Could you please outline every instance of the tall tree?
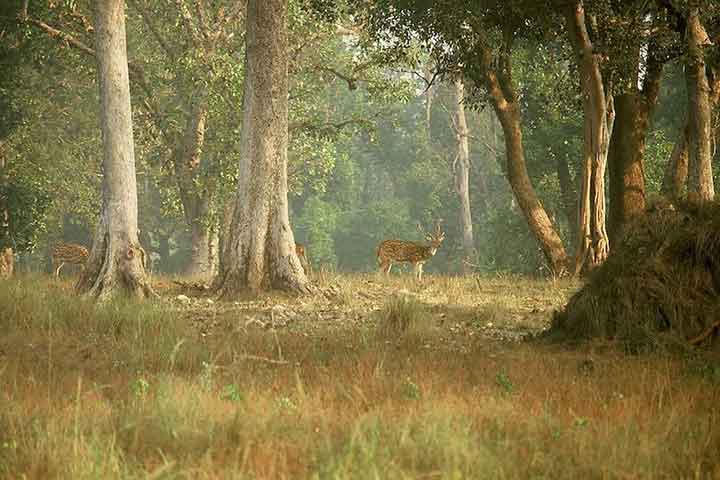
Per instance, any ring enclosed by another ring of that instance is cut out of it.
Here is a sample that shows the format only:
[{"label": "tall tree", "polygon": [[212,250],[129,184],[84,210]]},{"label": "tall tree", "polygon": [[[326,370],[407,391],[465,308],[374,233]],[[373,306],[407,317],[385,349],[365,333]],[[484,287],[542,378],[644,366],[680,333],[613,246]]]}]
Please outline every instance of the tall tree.
[{"label": "tall tree", "polygon": [[700,18],[700,2],[696,0],[690,0],[687,17],[685,37],[687,42],[686,70],[689,112],[689,179],[688,190],[697,192],[702,201],[710,201],[714,199],[714,186],[712,173],[711,124],[712,117],[711,111],[710,88],[706,71],[705,53],[702,48],[711,43]]},{"label": "tall tree", "polygon": [[222,250],[220,269],[216,284],[223,296],[229,296],[244,290],[255,292],[268,288],[277,288],[301,293],[309,291],[308,282],[299,259],[295,253],[294,236],[289,224],[287,190],[288,104],[288,45],[287,28],[288,0],[248,0],[246,17],[246,73],[243,103],[243,127],[241,135],[241,154],[237,192],[232,209],[232,221],[227,241]]},{"label": "tall tree", "polygon": [[120,288],[134,297],[143,298],[154,294],[145,273],[145,253],[138,240],[138,222],[137,193],[128,68],[126,45],[124,0],[95,0],[95,36],[100,94],[101,125],[103,144],[103,209],[96,228],[91,253],[85,270],[78,283],[78,289],[88,295],[104,299]]},{"label": "tall tree", "polygon": [[582,0],[578,0],[571,3],[566,12],[566,21],[570,42],[574,47],[579,66],[583,96],[584,124],[584,145],[582,159],[582,174],[579,211],[580,225],[575,264],[575,274],[586,268],[592,268],[602,263],[607,257],[610,247],[606,229],[605,210],[605,175],[610,137],[614,118],[613,99],[604,82],[600,66],[600,55],[594,48],[586,23],[585,7]]},{"label": "tall tree", "polygon": [[469,134],[465,111],[465,87],[461,78],[453,81],[455,94],[455,112],[452,120],[456,141],[456,154],[452,166],[456,192],[460,206],[459,223],[462,234],[461,238],[464,258],[463,269],[466,273],[472,270],[471,264],[475,259],[475,251],[469,189],[470,154],[469,149]]},{"label": "tall tree", "polygon": [[614,56],[623,57],[625,70],[614,87],[617,91],[614,101],[616,115],[608,153],[609,191],[608,231],[611,244],[619,240],[626,226],[645,212],[645,161],[646,139],[652,113],[657,102],[664,61],[668,57],[661,57],[657,40],[645,33],[652,30],[653,25],[643,19],[651,19],[657,16],[640,9],[638,13],[640,20],[630,18],[626,21],[637,28],[617,29],[620,33],[614,43],[619,47],[613,52]]},{"label": "tall tree", "polygon": [[[406,48],[419,37],[432,49],[439,62],[439,70],[463,66],[463,76],[484,89],[503,130],[507,168],[507,177],[519,206],[548,263],[550,271],[559,276],[567,270],[567,258],[563,242],[535,190],[528,173],[523,143],[521,99],[513,78],[513,46],[525,34],[532,35],[533,17],[524,13],[522,2],[509,4],[501,1],[475,2],[445,2],[431,5],[395,0],[362,2],[367,8],[362,13],[369,21],[371,30],[382,36],[385,44]],[[533,2],[529,2],[529,11],[533,12],[539,7]]]}]

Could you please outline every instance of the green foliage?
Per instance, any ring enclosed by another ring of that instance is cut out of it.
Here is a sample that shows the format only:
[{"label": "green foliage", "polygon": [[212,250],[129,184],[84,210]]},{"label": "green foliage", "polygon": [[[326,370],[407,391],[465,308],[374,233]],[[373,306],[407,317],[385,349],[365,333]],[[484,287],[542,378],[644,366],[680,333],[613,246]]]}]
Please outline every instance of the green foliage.
[{"label": "green foliage", "polygon": [[296,226],[300,238],[305,238],[311,255],[311,260],[314,265],[327,267],[332,269],[336,266],[337,260],[335,253],[333,234],[336,228],[338,212],[336,207],[318,197],[311,197],[306,202],[301,214],[297,221]]},{"label": "green foliage", "polygon": [[505,371],[501,371],[496,374],[495,381],[496,385],[506,394],[512,394],[515,388],[513,383]]}]

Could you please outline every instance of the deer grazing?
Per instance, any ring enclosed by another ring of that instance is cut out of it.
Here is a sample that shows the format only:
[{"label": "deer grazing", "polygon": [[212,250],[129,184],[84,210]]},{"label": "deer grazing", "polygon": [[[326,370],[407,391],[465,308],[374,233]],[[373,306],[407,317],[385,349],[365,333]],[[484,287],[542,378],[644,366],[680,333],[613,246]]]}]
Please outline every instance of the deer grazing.
[{"label": "deer grazing", "polygon": [[78,265],[83,269],[89,255],[88,251],[84,246],[76,244],[60,242],[59,244],[54,245],[51,251],[51,256],[53,265],[54,275],[58,278],[60,270],[66,263],[71,264]]},{"label": "deer grazing", "polygon": [[445,237],[444,233],[441,229],[439,222],[436,222],[436,227],[434,233],[427,233],[423,231],[421,226],[418,223],[418,230],[425,234],[425,238],[430,243],[426,245],[410,241],[396,240],[385,240],[380,243],[377,250],[377,257],[379,265],[381,271],[388,275],[393,263],[400,263],[404,262],[412,264],[418,280],[422,280],[422,274],[423,264],[433,256],[435,255]]},{"label": "deer grazing", "polygon": [[307,258],[305,246],[299,243],[295,243],[296,253],[300,261],[302,267],[306,276],[310,275],[311,271],[310,265]]}]

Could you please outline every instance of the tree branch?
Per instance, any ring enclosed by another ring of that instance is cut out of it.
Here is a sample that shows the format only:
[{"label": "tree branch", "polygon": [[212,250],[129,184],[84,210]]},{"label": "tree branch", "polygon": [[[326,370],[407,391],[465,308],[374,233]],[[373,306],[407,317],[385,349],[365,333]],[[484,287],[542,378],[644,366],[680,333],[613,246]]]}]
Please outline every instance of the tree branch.
[{"label": "tree branch", "polygon": [[139,12],[142,17],[144,22],[155,39],[172,62],[178,57],[174,49],[170,48],[170,46],[160,34],[156,26],[152,20],[150,15],[146,7],[140,4],[140,1],[136,0],[128,0],[132,7]]}]

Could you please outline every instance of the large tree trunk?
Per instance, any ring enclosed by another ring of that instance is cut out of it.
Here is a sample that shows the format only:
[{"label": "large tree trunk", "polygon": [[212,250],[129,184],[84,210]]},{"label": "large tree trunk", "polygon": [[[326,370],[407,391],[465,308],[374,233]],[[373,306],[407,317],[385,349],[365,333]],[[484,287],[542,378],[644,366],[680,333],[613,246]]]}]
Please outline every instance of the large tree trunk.
[{"label": "large tree trunk", "polygon": [[647,117],[638,104],[638,99],[636,93],[626,93],[615,97],[616,118],[608,155],[609,185],[609,195],[608,230],[611,243],[617,242],[620,238],[625,227],[635,217],[641,216],[645,209],[645,187],[643,163],[645,146],[645,129],[641,124],[647,124]]},{"label": "large tree trunk", "polygon": [[[560,276],[567,272],[567,258],[562,241],[536,193],[528,176],[522,141],[521,118],[521,110],[517,93],[512,82],[510,50],[511,45],[506,45],[500,57],[495,59],[489,46],[481,43],[481,64],[484,84],[504,133],[508,180],[529,227],[542,249],[552,274]],[[499,65],[498,71],[494,65]]]},{"label": "large tree trunk", "polygon": [[638,77],[641,69],[639,61],[627,92],[615,98],[616,115],[609,153],[610,202],[609,219],[610,242],[614,243],[620,239],[627,225],[645,212],[645,190],[644,161],[647,133],[651,116],[657,102],[663,66],[655,57],[655,44],[649,45],[642,90],[638,90]]},{"label": "large tree trunk", "polygon": [[223,246],[221,277],[216,283],[224,297],[243,291],[257,292],[267,288],[277,288],[297,292],[309,292],[308,282],[295,251],[294,237],[289,223],[287,189],[288,99],[288,79],[287,0],[248,0],[246,16],[246,75],[243,102],[243,123],[238,187],[227,245]]},{"label": "large tree trunk", "polygon": [[86,268],[78,283],[78,289],[88,295],[103,299],[121,288],[132,296],[139,298],[154,295],[145,274],[145,253],[138,241],[137,194],[127,57],[126,53],[124,0],[97,0],[95,4],[96,12],[96,46],[101,107],[101,124],[103,143],[103,210],[96,228],[92,249]]},{"label": "large tree trunk", "polygon": [[206,277],[212,274],[209,258],[210,254],[210,228],[209,224],[210,202],[214,183],[203,177],[203,172],[201,167],[208,111],[207,99],[204,92],[197,92],[194,97],[181,145],[174,156],[174,172],[186,221],[191,231],[191,251],[190,258],[184,270],[185,275]]},{"label": "large tree trunk", "polygon": [[708,36],[700,21],[699,14],[699,9],[696,4],[690,8],[687,22],[686,35],[688,51],[686,70],[689,116],[689,178],[688,191],[697,192],[701,201],[710,201],[714,199],[714,186],[712,172],[711,126],[711,112],[710,89],[707,76],[703,47],[709,43]]},{"label": "large tree trunk", "polygon": [[459,222],[462,235],[462,243],[464,259],[462,268],[465,273],[472,272],[472,264],[475,260],[475,250],[469,191],[469,171],[470,167],[468,129],[465,112],[464,95],[464,85],[461,79],[454,82],[456,98],[456,109],[454,122],[457,150],[453,168],[455,187],[460,206]]},{"label": "large tree trunk", "polygon": [[591,269],[601,264],[608,256],[610,247],[605,224],[605,174],[610,135],[614,118],[612,102],[612,97],[606,95],[599,63],[599,55],[595,52],[586,28],[583,1],[578,1],[568,10],[567,23],[571,43],[575,49],[580,66],[584,116],[584,142],[582,166],[582,175],[579,210],[579,226],[575,270],[576,275],[585,269]]}]

